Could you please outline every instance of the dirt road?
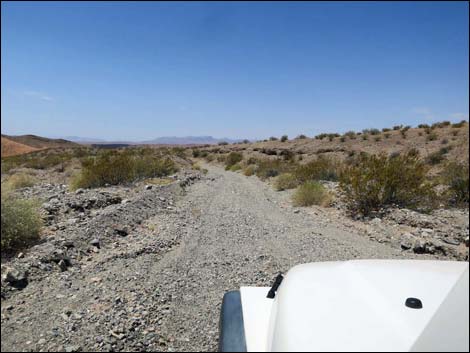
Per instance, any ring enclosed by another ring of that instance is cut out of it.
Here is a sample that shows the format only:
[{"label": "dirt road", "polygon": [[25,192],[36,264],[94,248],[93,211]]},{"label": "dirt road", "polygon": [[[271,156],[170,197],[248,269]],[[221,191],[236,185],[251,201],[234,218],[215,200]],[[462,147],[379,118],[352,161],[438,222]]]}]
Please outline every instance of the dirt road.
[{"label": "dirt road", "polygon": [[[52,274],[43,280],[30,283],[24,290],[2,302],[2,351],[23,350],[49,350],[86,351],[133,350],[215,351],[217,347],[219,309],[224,292],[245,285],[269,286],[277,273],[286,271],[296,264],[314,261],[345,260],[357,258],[395,258],[405,256],[402,252],[352,233],[305,209],[294,209],[290,204],[287,194],[274,191],[270,186],[254,177],[248,177],[208,165],[209,172],[202,180],[187,188],[183,195],[175,196],[174,206],[164,210],[147,220],[126,237],[107,244],[97,253],[65,272]],[[158,191],[154,191],[156,200],[159,196]]]}]

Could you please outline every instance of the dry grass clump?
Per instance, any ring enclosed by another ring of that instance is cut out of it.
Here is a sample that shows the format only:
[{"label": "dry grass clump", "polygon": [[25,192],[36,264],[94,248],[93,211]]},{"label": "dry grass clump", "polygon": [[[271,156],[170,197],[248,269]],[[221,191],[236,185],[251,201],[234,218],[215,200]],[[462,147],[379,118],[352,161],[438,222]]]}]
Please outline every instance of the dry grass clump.
[{"label": "dry grass clump", "polygon": [[18,174],[14,174],[9,177],[8,178],[5,185],[9,188],[14,190],[22,188],[34,186],[37,182],[36,178],[28,174],[24,173],[20,173]]},{"label": "dry grass clump", "polygon": [[225,161],[225,169],[228,170],[233,166],[243,160],[243,156],[241,153],[237,152],[231,152],[226,156]]},{"label": "dry grass clump", "polygon": [[296,206],[306,206],[317,205],[325,207],[331,205],[332,199],[331,195],[320,183],[313,181],[309,181],[300,185],[296,190],[292,197],[293,205]]},{"label": "dry grass clump", "polygon": [[323,180],[334,181],[338,180],[338,174],[341,167],[339,162],[330,158],[322,156],[319,156],[317,159],[306,164],[298,165],[295,169],[293,173],[297,179],[301,182],[310,181],[314,181]]}]

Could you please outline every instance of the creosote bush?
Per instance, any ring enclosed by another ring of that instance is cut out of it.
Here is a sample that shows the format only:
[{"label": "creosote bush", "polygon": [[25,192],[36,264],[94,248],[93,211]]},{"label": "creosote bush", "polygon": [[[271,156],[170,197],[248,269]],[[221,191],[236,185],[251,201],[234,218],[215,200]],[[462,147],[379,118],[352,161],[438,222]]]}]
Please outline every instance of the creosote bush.
[{"label": "creosote bush", "polygon": [[296,190],[292,197],[293,205],[296,206],[309,206],[313,205],[326,206],[324,207],[331,205],[332,199],[331,195],[320,183],[313,181],[308,181],[299,186]]},{"label": "creosote bush", "polygon": [[319,156],[317,159],[305,164],[299,165],[294,169],[293,173],[299,182],[314,181],[322,180],[333,181],[337,181],[340,165],[337,161],[327,157]]},{"label": "creosote bush", "polygon": [[288,136],[287,135],[283,135],[280,140],[282,142],[286,142],[288,140]]},{"label": "creosote bush", "polygon": [[225,160],[226,171],[227,170],[228,170],[234,165],[238,163],[243,160],[243,156],[241,153],[237,152],[230,152],[227,156]]},{"label": "creosote bush", "polygon": [[103,186],[107,184],[114,185],[131,182],[143,178],[152,178],[165,176],[176,172],[178,169],[176,165],[171,159],[153,155],[148,152],[137,152],[129,150],[125,150],[121,152],[111,151],[103,151],[95,157],[90,157],[82,161],[82,170],[71,182],[71,189],[84,188],[90,188]]},{"label": "creosote bush", "polygon": [[449,203],[455,205],[460,205],[468,207],[470,199],[469,194],[469,163],[448,162],[442,173],[442,177],[444,184],[448,186],[448,195]]},{"label": "creosote bush", "polygon": [[299,182],[295,175],[291,173],[283,173],[277,177],[274,185],[276,190],[280,191],[290,189],[296,188],[299,184]]},{"label": "creosote bush", "polygon": [[2,252],[9,252],[20,249],[32,244],[39,239],[39,235],[42,223],[37,208],[35,201],[19,199],[15,197],[2,185],[1,204],[1,244]]},{"label": "creosote bush", "polygon": [[431,185],[426,178],[428,168],[424,162],[420,160],[419,156],[415,151],[392,156],[380,155],[360,155],[355,162],[343,169],[340,179],[340,187],[344,193],[346,201],[351,211],[366,215],[385,206],[397,205],[401,207],[418,208],[429,210],[435,206],[436,196]]},{"label": "creosote bush", "polygon": [[17,189],[34,186],[36,184],[37,180],[33,177],[30,175],[23,173],[19,174],[14,174],[9,177],[6,182],[6,186],[7,186],[12,189]]}]

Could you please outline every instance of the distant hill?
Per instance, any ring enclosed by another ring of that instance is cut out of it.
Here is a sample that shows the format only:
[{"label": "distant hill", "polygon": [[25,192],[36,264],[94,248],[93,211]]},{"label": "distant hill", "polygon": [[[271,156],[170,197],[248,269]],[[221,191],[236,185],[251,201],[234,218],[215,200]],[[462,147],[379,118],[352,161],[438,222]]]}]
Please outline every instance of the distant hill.
[{"label": "distant hill", "polygon": [[180,137],[172,136],[170,137],[161,137],[146,141],[140,142],[143,144],[152,144],[175,145],[187,145],[210,144],[216,144],[223,141],[230,143],[242,141],[240,140],[236,140],[225,138],[215,138],[211,136],[192,136]]},{"label": "distant hill", "polygon": [[1,156],[3,157],[27,153],[39,150],[51,148],[60,148],[75,147],[78,145],[76,143],[63,139],[52,139],[34,135],[29,135],[11,136],[1,134]]},{"label": "distant hill", "polygon": [[215,144],[224,141],[230,143],[243,141],[241,139],[217,138],[210,136],[191,136],[181,137],[173,136],[159,137],[151,140],[139,141],[126,141],[112,140],[110,141],[102,139],[95,138],[91,138],[75,136],[68,136],[63,139],[82,144],[93,145],[139,145],[143,144],[162,145],[192,145]]}]

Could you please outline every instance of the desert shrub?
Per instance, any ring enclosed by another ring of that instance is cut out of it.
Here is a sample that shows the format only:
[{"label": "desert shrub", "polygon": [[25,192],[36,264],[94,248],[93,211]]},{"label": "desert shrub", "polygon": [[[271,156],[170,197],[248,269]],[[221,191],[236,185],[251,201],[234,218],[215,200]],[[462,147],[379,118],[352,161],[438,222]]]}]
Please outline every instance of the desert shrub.
[{"label": "desert shrub", "polygon": [[452,124],[452,127],[455,128],[460,128],[464,126],[467,122],[466,120],[463,120],[458,123],[456,123]]},{"label": "desert shrub", "polygon": [[345,136],[341,136],[340,138],[340,142],[344,143],[346,141],[346,137]]},{"label": "desert shrub", "polygon": [[276,141],[279,139],[276,137],[272,136],[268,139],[271,141]]},{"label": "desert shrub", "polygon": [[331,204],[332,198],[331,194],[319,183],[314,181],[307,181],[298,187],[292,197],[293,205],[296,206],[309,206],[313,205],[328,206]]},{"label": "desert shrub", "polygon": [[381,141],[381,137],[379,136],[378,136],[374,138],[375,143],[376,142],[380,142]]},{"label": "desert shrub", "polygon": [[408,131],[411,127],[412,126],[408,125],[401,128],[403,129],[400,130],[404,131]]},{"label": "desert shrub", "polygon": [[451,122],[449,121],[443,121],[441,122],[437,122],[435,123],[430,127],[435,128],[441,128],[451,125]]},{"label": "desert shrub", "polygon": [[37,181],[33,176],[23,173],[19,174],[14,174],[9,177],[6,182],[7,187],[14,190],[17,189],[34,186],[37,182]]},{"label": "desert shrub", "polygon": [[323,133],[316,135],[315,138],[316,139],[324,140],[322,139],[328,136],[328,134],[326,133]]},{"label": "desert shrub", "polygon": [[395,156],[377,155],[362,155],[352,164],[344,168],[340,180],[340,187],[344,193],[347,204],[352,212],[359,212],[366,215],[385,206],[392,205],[413,208],[431,209],[435,204],[435,195],[430,184],[426,181],[427,168],[425,163],[414,153],[407,153]]},{"label": "desert shrub", "polygon": [[457,130],[455,130],[451,132],[452,136],[457,136],[459,133],[459,131]]},{"label": "desert shrub", "polygon": [[196,163],[192,165],[192,169],[200,171],[201,170],[201,166],[198,164]]},{"label": "desert shrub", "polygon": [[232,166],[238,163],[243,160],[243,156],[241,153],[237,152],[230,152],[227,156],[225,160],[225,163],[226,167],[230,168]]},{"label": "desert shrub", "polygon": [[219,147],[220,146],[224,146],[229,144],[229,143],[225,141],[222,141],[218,142]]},{"label": "desert shrub", "polygon": [[288,140],[288,136],[287,135],[283,135],[280,140],[282,141],[280,142],[286,142]]},{"label": "desert shrub", "polygon": [[421,132],[418,132],[419,137],[420,136],[423,136],[423,132],[419,131]]},{"label": "desert shrub", "polygon": [[293,152],[289,150],[283,150],[280,152],[280,156],[282,156],[285,161],[289,161],[294,159],[295,155],[294,152]]},{"label": "desert shrub", "polygon": [[295,165],[291,162],[286,162],[278,158],[273,160],[267,159],[258,160],[257,163],[256,175],[260,178],[263,179],[274,177],[284,172],[291,172]]},{"label": "desert shrub", "polygon": [[362,136],[362,140],[366,141],[367,139],[368,141],[368,135],[367,134],[363,134]]},{"label": "desert shrub", "polygon": [[426,161],[431,165],[436,165],[440,163],[445,159],[444,154],[446,154],[441,152],[441,151],[438,151],[431,153],[427,156]]},{"label": "desert shrub", "polygon": [[255,174],[257,169],[256,165],[247,165],[243,170],[243,174],[246,176],[251,176]]},{"label": "desert shrub", "polygon": [[298,139],[305,139],[308,137],[306,135],[302,134],[300,135],[299,135],[295,138]]},{"label": "desert shrub", "polygon": [[429,128],[425,128],[425,132],[428,136],[429,135],[432,133],[432,129],[430,126]]},{"label": "desert shrub", "polygon": [[234,172],[242,169],[240,165],[241,164],[236,163],[238,164],[235,164],[231,166],[230,166],[229,170]]},{"label": "desert shrub", "polygon": [[402,125],[395,125],[394,127],[393,125],[393,130],[399,130],[404,126]]},{"label": "desert shrub", "polygon": [[470,200],[469,193],[469,167],[468,163],[449,162],[445,167],[442,173],[442,176],[444,184],[447,185],[448,189],[447,193],[451,204],[468,206]]},{"label": "desert shrub", "polygon": [[88,158],[82,161],[82,168],[80,173],[73,178],[71,185],[71,189],[82,188],[90,188],[102,186],[107,184],[114,185],[130,182],[143,178],[152,178],[165,176],[176,172],[178,168],[174,162],[168,158],[164,158],[148,155],[134,155],[126,150],[122,153],[109,151],[104,152],[95,157]]},{"label": "desert shrub", "polygon": [[448,142],[448,139],[445,138],[441,140],[441,144],[448,144],[449,140]]},{"label": "desert shrub", "polygon": [[241,142],[244,144],[247,144],[251,142],[247,139],[245,139]]},{"label": "desert shrub", "polygon": [[384,136],[386,139],[390,138],[391,134],[389,133],[385,133]]},{"label": "desert shrub", "polygon": [[209,162],[213,161],[215,157],[214,156],[213,154],[207,154],[205,158],[206,161]]},{"label": "desert shrub", "polygon": [[426,139],[428,141],[434,141],[438,139],[438,135],[435,133],[433,132],[429,134]]},{"label": "desert shrub", "polygon": [[420,124],[419,123],[418,128],[421,128],[426,129],[430,127],[428,124]]},{"label": "desert shrub", "polygon": [[192,156],[195,158],[197,158],[201,156],[201,151],[196,149],[192,150]]},{"label": "desert shrub", "polygon": [[296,178],[301,182],[312,181],[325,180],[334,181],[338,180],[338,175],[340,167],[339,162],[330,158],[320,156],[315,160],[310,162],[302,165],[297,166],[293,172]]},{"label": "desert shrub", "polygon": [[380,134],[380,130],[375,128],[374,129],[370,129],[370,134],[372,135],[376,135]]},{"label": "desert shrub", "polygon": [[2,184],[1,205],[1,244],[2,252],[8,252],[26,247],[39,239],[39,234],[41,227],[41,219],[39,215],[37,205],[34,201],[19,199],[6,190],[5,191]]},{"label": "desert shrub", "polygon": [[388,132],[392,130],[389,128],[384,128],[383,127],[382,132]]},{"label": "desert shrub", "polygon": [[347,131],[344,135],[344,136],[349,138],[352,139],[356,139],[356,132],[354,131]]},{"label": "desert shrub", "polygon": [[276,190],[280,191],[290,189],[296,188],[299,184],[298,180],[293,173],[283,173],[277,177],[274,185]]},{"label": "desert shrub", "polygon": [[406,130],[401,130],[400,133],[403,139],[406,139],[407,137]]}]

